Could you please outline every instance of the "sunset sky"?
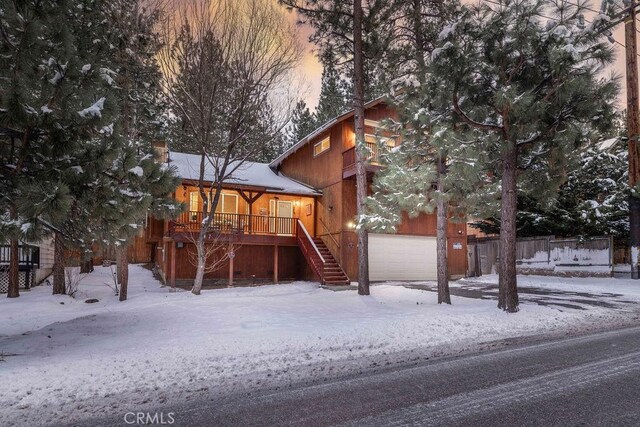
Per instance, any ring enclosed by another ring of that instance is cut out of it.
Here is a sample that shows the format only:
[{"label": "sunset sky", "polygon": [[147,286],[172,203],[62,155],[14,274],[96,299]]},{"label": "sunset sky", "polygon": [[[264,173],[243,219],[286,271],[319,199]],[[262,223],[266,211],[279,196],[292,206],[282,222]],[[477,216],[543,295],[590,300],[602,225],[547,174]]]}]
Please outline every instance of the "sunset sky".
[{"label": "sunset sky", "polygon": [[[305,45],[305,53],[300,65],[300,73],[304,78],[306,88],[301,96],[312,110],[316,107],[319,98],[322,68],[314,53],[314,46],[308,42],[308,38],[313,29],[305,25],[298,26],[298,30]],[[622,88],[619,97],[619,103],[620,108],[625,108],[625,91],[626,85],[624,84],[625,72],[625,66],[624,49],[620,44],[624,45],[624,28],[623,24],[619,24],[615,30],[613,36],[617,42],[614,46],[616,53],[616,63],[612,70],[622,77]],[[296,21],[296,14],[290,11],[289,16],[293,23]],[[590,21],[593,16],[587,16],[586,19]],[[594,5],[599,6],[599,4],[592,3]]]}]

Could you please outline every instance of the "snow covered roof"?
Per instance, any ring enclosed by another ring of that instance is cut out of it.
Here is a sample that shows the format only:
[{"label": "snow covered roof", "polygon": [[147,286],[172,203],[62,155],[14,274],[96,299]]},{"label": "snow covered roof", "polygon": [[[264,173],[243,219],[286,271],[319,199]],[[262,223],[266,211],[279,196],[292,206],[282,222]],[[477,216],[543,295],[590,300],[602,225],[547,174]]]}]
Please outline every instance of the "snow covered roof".
[{"label": "snow covered roof", "polygon": [[609,139],[599,142],[597,145],[600,151],[605,151],[609,150],[617,144],[620,140],[620,138],[616,137],[614,138]]},{"label": "snow covered roof", "polygon": [[[295,194],[295,195],[314,196],[321,195],[321,192],[311,187],[276,172],[266,163],[251,162],[247,161],[242,164],[233,174],[230,178],[225,181],[225,185],[243,187],[241,186],[254,187],[259,187],[270,193]],[[188,180],[199,180],[200,155],[169,151],[169,164],[176,168],[177,175],[183,179]],[[205,166],[205,179],[212,182],[214,175],[212,166],[210,163]]]},{"label": "snow covered roof", "polygon": [[[288,157],[299,149],[304,146],[314,138],[334,125],[353,116],[354,114],[354,110],[350,110],[335,118],[329,121],[309,134],[293,145],[269,164],[269,167],[276,168]],[[365,104],[364,108],[367,109],[375,106],[383,101],[384,97],[379,97]]]}]

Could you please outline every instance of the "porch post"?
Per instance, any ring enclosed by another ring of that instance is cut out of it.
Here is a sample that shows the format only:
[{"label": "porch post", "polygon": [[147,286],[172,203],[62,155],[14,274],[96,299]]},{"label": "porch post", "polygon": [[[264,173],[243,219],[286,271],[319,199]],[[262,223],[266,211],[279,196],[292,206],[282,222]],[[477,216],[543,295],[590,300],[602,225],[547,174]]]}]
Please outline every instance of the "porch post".
[{"label": "porch post", "polygon": [[171,287],[175,289],[176,285],[176,275],[175,271],[176,265],[176,244],[175,240],[170,242],[171,248],[171,258],[170,275],[170,279]]},{"label": "porch post", "polygon": [[253,195],[250,191],[249,195],[250,197],[250,201],[248,202],[249,212],[249,219],[248,230],[249,234],[252,234],[253,212],[253,205],[254,201],[252,197],[253,197]]},{"label": "porch post", "polygon": [[234,264],[234,256],[233,252],[232,252],[229,257],[229,272],[228,287],[233,287]]},{"label": "porch post", "polygon": [[278,245],[276,245],[278,244],[274,245],[274,283],[278,283],[279,279],[278,274]]}]

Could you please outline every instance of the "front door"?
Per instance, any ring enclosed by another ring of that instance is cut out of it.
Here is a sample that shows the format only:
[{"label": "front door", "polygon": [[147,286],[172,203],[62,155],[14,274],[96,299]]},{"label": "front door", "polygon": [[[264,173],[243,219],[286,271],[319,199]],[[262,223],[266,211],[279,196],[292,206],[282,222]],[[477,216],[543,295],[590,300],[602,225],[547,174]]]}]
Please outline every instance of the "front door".
[{"label": "front door", "polygon": [[270,199],[270,232],[279,235],[292,235],[293,231],[290,218],[293,218],[293,204],[289,201],[282,201],[275,199]]},{"label": "front door", "polygon": [[277,205],[278,217],[278,234],[289,235],[293,235],[292,225],[292,221],[289,219],[293,217],[293,207],[292,202],[288,201],[278,201]]}]

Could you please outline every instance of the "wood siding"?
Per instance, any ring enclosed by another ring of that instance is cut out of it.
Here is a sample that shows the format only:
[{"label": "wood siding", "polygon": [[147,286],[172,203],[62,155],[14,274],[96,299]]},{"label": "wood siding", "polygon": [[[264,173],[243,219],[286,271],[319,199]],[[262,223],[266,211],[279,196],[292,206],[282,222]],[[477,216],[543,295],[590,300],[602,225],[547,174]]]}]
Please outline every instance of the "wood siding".
[{"label": "wood siding", "polygon": [[[236,248],[234,262],[234,278],[252,280],[250,279],[269,280],[273,279],[274,271],[274,246],[245,245]],[[279,246],[278,251],[278,272],[280,280],[294,280],[303,276],[305,261],[297,246]],[[196,269],[190,259],[190,253],[195,253],[195,246],[190,243],[184,243],[182,248],[175,248],[176,258],[176,280],[193,280]],[[229,262],[225,261],[215,272],[210,272],[204,275],[206,280],[217,279],[227,279],[229,275]],[[171,245],[175,245],[175,242],[169,242],[165,250],[171,254]],[[171,263],[170,256],[164,267],[168,270]]]},{"label": "wood siding", "polygon": [[128,259],[130,263],[147,263],[152,262],[155,250],[155,243],[149,243],[144,236],[136,236],[130,244],[127,253]]},{"label": "wood siding", "polygon": [[[356,221],[356,190],[354,177],[343,179],[342,158],[343,153],[355,146],[355,138],[353,116],[336,124],[326,131],[318,135],[283,161],[279,169],[286,175],[321,190],[323,194],[317,201],[316,222],[315,227],[316,233],[324,242],[351,280],[357,280],[357,240],[354,230],[349,226]],[[457,277],[466,273],[467,260],[466,233],[466,223],[453,221],[448,224],[449,266],[450,274]],[[436,213],[429,214],[423,213],[413,219],[403,213],[396,235],[436,236]],[[366,110],[365,115],[368,120],[380,121],[389,118],[397,118],[395,111],[386,104],[382,103]],[[319,156],[313,157],[313,146],[328,135],[331,139],[331,149]],[[366,125],[365,133],[375,134],[376,129]]]}]

